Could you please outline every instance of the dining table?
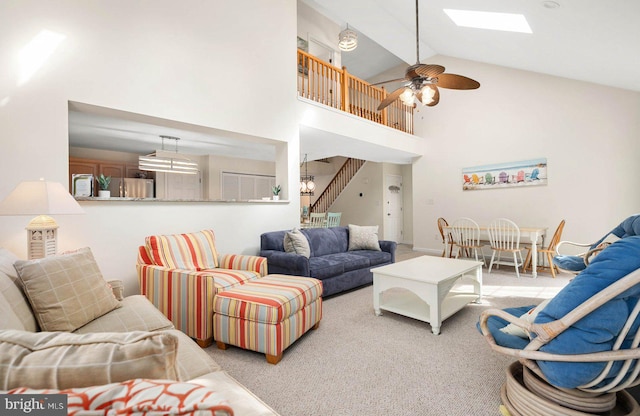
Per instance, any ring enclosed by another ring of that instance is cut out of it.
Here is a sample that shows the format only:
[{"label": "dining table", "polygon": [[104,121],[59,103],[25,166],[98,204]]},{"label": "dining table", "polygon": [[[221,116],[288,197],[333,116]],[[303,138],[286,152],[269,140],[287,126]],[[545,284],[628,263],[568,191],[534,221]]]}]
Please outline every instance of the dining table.
[{"label": "dining table", "polygon": [[[521,238],[526,236],[531,244],[531,255],[532,277],[537,279],[537,262],[538,258],[537,251],[539,243],[544,245],[544,239],[549,227],[527,226],[523,227],[519,227]],[[483,225],[478,227],[481,233],[481,241],[488,241],[488,232],[489,226]],[[443,230],[447,236],[453,229],[452,225],[443,226]],[[448,252],[453,243],[448,237],[445,241],[446,248]]]}]

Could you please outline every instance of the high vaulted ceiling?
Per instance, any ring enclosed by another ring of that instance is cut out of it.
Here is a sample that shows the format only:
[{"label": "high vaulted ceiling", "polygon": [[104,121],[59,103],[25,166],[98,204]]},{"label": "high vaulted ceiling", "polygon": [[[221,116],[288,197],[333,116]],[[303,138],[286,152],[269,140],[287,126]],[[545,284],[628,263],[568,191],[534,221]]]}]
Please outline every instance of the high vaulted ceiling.
[{"label": "high vaulted ceiling", "polygon": [[[554,0],[560,7],[553,9],[545,8],[543,0],[420,0],[420,57],[422,62],[437,54],[548,74],[632,90],[640,92],[640,7],[640,0]],[[404,75],[403,63],[410,65],[416,63],[415,26],[415,0],[300,0],[345,28],[347,24],[361,34],[359,47],[354,51],[342,54],[342,64],[347,66],[350,72],[366,79],[396,67],[400,78]],[[251,153],[246,146],[239,146],[236,138],[208,136],[212,132],[200,132],[193,138],[194,133],[183,126],[169,125],[150,127],[136,120],[104,119],[104,114],[71,114],[69,129],[71,144],[77,146],[91,146],[88,139],[100,144],[95,147],[113,150],[128,150],[128,145],[119,147],[114,137],[135,141],[140,147],[130,151],[145,153],[160,147],[158,135],[165,134],[183,137],[180,147],[182,152],[194,154],[207,153],[272,160],[275,152],[270,145],[253,146]],[[513,33],[457,27],[443,12],[443,8],[466,9],[524,14],[533,30],[532,34]],[[387,160],[392,156],[386,148],[375,154],[365,154],[371,160]],[[308,152],[303,146],[314,137],[303,129],[301,154]],[[144,143],[137,138],[138,130],[142,131],[156,143]],[[324,137],[324,145],[330,147],[327,141],[331,138]],[[198,149],[189,142],[197,143]],[[373,146],[367,150],[376,151]]]},{"label": "high vaulted ceiling", "polygon": [[[640,0],[555,0],[556,8],[546,8],[547,0],[419,0],[420,60],[425,61],[437,54],[601,84],[640,92]],[[355,31],[363,34],[389,52],[388,68],[397,66],[397,57],[409,65],[416,64],[415,0],[302,0],[303,2],[344,27],[348,24]],[[524,14],[533,32],[528,34],[457,27],[442,10],[446,8]],[[342,54],[342,62],[353,73],[369,77],[374,75],[366,65],[366,55],[372,52],[367,47]],[[378,62],[376,67],[381,73],[385,66]]]}]

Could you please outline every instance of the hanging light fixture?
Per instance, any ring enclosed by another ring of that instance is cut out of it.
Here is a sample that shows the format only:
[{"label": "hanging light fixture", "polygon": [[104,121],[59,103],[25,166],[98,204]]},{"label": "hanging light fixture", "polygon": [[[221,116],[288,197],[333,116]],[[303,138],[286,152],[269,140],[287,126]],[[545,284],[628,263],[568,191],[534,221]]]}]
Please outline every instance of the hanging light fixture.
[{"label": "hanging light fixture", "polygon": [[308,168],[307,155],[306,153],[301,167],[304,165],[305,174],[301,175],[300,186],[300,192],[301,196],[314,196],[314,191],[316,187],[314,180],[314,176],[308,174]]},{"label": "hanging light fixture", "polygon": [[185,157],[178,154],[178,142],[180,138],[172,136],[161,135],[162,143],[162,151],[164,151],[164,143],[165,139],[175,141],[175,156],[167,156],[163,155],[159,156],[156,152],[143,156],[139,156],[139,169],[141,170],[163,172],[170,173],[193,174],[197,174],[199,170],[198,168],[198,164]]},{"label": "hanging light fixture", "polygon": [[412,106],[416,103],[419,103],[425,106],[432,104],[435,100],[436,90],[429,84],[424,85],[420,85],[420,83],[413,83],[406,87],[404,91],[400,94],[399,98],[404,104],[408,106]]},{"label": "hanging light fixture", "polygon": [[352,51],[357,48],[358,42],[357,37],[357,33],[349,28],[347,23],[347,28],[339,33],[339,41],[338,46],[340,50],[345,51]]}]

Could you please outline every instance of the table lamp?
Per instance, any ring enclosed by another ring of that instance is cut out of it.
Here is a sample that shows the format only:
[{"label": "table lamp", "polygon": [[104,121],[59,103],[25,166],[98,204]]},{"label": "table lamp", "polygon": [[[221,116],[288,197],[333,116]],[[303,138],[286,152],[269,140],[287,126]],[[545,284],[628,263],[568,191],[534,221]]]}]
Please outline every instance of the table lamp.
[{"label": "table lamp", "polygon": [[40,181],[26,181],[19,184],[0,204],[0,215],[6,216],[29,215],[37,215],[26,227],[28,239],[28,259],[34,259],[41,258],[56,254],[57,250],[57,235],[58,223],[48,215],[77,214],[85,213],[83,209],[64,187],[61,183],[54,182]]}]

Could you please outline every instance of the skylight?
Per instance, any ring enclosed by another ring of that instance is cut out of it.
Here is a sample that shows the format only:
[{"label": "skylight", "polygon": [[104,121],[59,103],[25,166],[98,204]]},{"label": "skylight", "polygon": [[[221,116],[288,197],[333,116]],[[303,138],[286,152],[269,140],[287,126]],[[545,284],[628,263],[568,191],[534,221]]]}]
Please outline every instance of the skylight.
[{"label": "skylight", "polygon": [[520,14],[505,13],[464,10],[444,9],[444,11],[452,20],[457,26],[494,30],[507,31],[523,33],[533,33],[524,15]]}]

